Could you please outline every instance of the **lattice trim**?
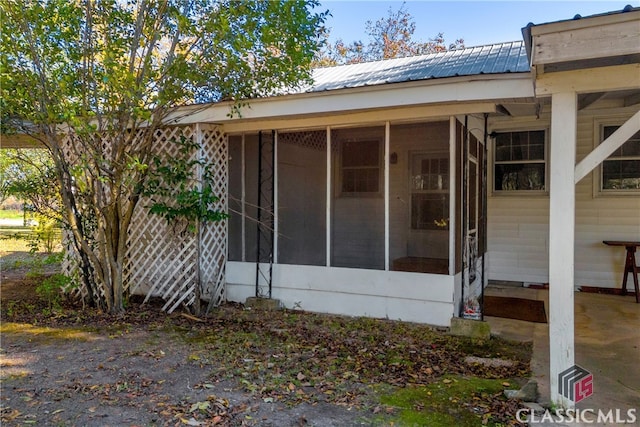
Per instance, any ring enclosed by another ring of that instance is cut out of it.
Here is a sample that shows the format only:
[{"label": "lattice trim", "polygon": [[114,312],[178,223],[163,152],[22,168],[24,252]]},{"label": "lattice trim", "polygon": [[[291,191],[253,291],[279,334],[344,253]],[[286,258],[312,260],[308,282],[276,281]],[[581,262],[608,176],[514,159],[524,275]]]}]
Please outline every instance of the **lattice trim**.
[{"label": "lattice trim", "polygon": [[[220,305],[224,298],[225,271],[227,247],[227,226],[226,221],[201,225],[199,235],[180,230],[179,226],[168,224],[161,217],[149,214],[147,208],[150,200],[142,199],[137,206],[129,232],[126,261],[123,271],[125,291],[145,295],[145,301],[152,297],[160,297],[166,301],[163,309],[170,313],[181,305],[192,305],[195,301],[199,279],[201,298],[210,300],[209,307]],[[228,139],[218,128],[204,128],[196,125],[189,127],[168,127],[158,130],[154,136],[153,145],[155,151],[160,155],[173,156],[177,154],[178,146],[172,142],[182,137],[193,138],[202,147],[194,155],[209,162],[214,170],[215,181],[211,184],[220,198],[215,207],[227,213],[228,171]],[[77,254],[70,243],[70,235],[66,234],[65,242],[67,253],[63,262],[63,272],[72,277],[78,274]],[[81,156],[69,136],[63,148],[65,155],[72,159],[77,159]],[[79,296],[87,296],[87,290],[80,287],[72,291]]]},{"label": "lattice trim", "polygon": [[319,131],[292,132],[278,133],[278,143],[291,144],[320,151],[326,151],[326,139],[327,135],[326,131],[317,130]]}]

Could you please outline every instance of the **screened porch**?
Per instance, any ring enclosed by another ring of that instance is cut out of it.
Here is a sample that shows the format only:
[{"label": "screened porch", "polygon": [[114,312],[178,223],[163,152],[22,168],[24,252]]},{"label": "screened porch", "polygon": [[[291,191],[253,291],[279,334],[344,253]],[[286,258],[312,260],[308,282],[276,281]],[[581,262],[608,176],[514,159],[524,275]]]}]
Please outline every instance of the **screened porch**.
[{"label": "screened porch", "polygon": [[[475,299],[477,309],[483,280],[485,244],[483,226],[484,198],[481,193],[485,152],[482,141],[464,128],[464,120],[452,118],[421,122],[282,131],[266,131],[229,136],[229,229],[228,299],[241,301],[250,296],[279,298],[286,306],[295,305],[305,309],[407,319],[446,325],[452,316],[461,315],[461,299]],[[344,309],[313,307],[319,293],[328,293],[326,306],[344,305]],[[432,303],[441,304],[433,313]],[[414,305],[414,312],[402,309]],[[397,312],[389,306],[398,303]],[[468,149],[463,157],[463,144]],[[425,310],[437,315],[425,315]]]}]

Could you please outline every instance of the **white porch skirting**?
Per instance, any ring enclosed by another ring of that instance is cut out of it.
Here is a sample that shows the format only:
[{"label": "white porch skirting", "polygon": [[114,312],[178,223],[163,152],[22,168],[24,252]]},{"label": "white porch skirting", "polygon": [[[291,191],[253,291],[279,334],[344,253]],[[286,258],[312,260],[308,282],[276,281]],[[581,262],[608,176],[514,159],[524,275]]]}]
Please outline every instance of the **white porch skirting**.
[{"label": "white porch skirting", "polygon": [[[363,316],[415,322],[440,326],[449,326],[451,318],[454,314],[454,277],[446,275],[329,267],[273,264],[272,298],[280,300],[286,308],[297,308],[308,311],[353,316]],[[247,262],[227,262],[226,271],[226,300],[236,302],[245,302],[246,298],[255,296],[255,280],[256,264]]]}]

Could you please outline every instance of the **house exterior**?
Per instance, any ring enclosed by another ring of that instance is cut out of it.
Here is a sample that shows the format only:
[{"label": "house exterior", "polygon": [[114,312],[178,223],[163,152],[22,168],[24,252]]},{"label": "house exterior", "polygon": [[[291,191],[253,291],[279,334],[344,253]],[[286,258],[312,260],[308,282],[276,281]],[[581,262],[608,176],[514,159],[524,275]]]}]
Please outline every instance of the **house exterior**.
[{"label": "house exterior", "polygon": [[193,300],[196,285],[214,305],[224,300],[242,302],[254,296],[278,299],[286,307],[320,312],[378,317],[449,326],[452,317],[480,318],[483,287],[491,280],[549,284],[552,400],[566,407],[572,404],[557,393],[556,375],[573,365],[573,292],[583,286],[619,288],[623,273],[624,250],[602,244],[603,240],[640,240],[640,8],[627,7],[623,11],[524,27],[524,40],[426,55],[314,70],[314,84],[283,95],[252,100],[239,116],[230,116],[232,103],[185,106],[169,119],[158,146],[179,134],[197,139],[202,149],[200,155],[216,165],[220,207],[230,212],[229,221],[200,227],[197,238],[175,245],[161,220],[139,209],[131,235],[125,278],[131,291],[166,298],[168,311]]},{"label": "house exterior", "polygon": [[285,306],[323,312],[384,317],[442,325],[471,308],[489,279],[533,283],[550,283],[550,192],[554,177],[553,143],[554,90],[575,92],[575,136],[559,136],[574,139],[578,163],[624,124],[634,129],[623,145],[575,183],[575,286],[620,287],[624,251],[602,245],[603,240],[640,239],[640,150],[637,132],[640,103],[638,9],[629,8],[624,11],[523,28],[526,40],[428,55],[315,70],[313,84],[294,93],[252,101],[241,117],[228,118],[229,105],[194,106],[191,113],[182,110],[176,124],[213,123],[228,137],[229,195],[228,252],[225,298],[237,302],[256,295],[277,297]]},{"label": "house exterior", "polygon": [[550,385],[552,402],[568,408],[574,403],[558,393],[558,375],[574,365],[573,293],[582,286],[619,288],[623,272],[624,250],[603,245],[603,240],[640,240],[640,9],[628,7],[620,11],[523,28],[524,42],[503,43],[430,55],[315,70],[313,85],[295,93],[253,101],[241,118],[228,118],[229,106],[221,104],[181,112],[176,124],[215,123],[228,138],[229,168],[229,212],[225,299],[240,302],[251,296],[276,297],[284,306],[322,312],[392,318],[448,326],[452,317],[477,318],[481,311],[482,291],[488,279],[549,284]]}]

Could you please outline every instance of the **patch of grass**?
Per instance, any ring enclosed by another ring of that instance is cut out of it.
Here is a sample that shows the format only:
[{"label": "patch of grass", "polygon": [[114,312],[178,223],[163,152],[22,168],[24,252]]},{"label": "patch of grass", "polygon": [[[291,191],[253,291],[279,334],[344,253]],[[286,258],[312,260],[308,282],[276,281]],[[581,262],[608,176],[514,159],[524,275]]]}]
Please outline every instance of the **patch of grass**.
[{"label": "patch of grass", "polygon": [[28,252],[30,249],[29,240],[33,234],[33,230],[29,227],[4,226],[0,226],[0,253],[15,252]]},{"label": "patch of grass", "polygon": [[92,341],[98,337],[88,330],[77,328],[57,328],[43,327],[30,324],[7,322],[3,322],[0,326],[0,334],[7,334],[26,337],[31,341],[48,342],[59,340]]},{"label": "patch of grass", "polygon": [[[29,376],[31,372],[26,370],[22,370],[14,373],[9,374],[5,377],[1,379],[4,381],[13,381],[25,378]],[[2,376],[0,373],[0,377]]]},{"label": "patch of grass", "polygon": [[23,211],[19,210],[1,209],[0,212],[0,219],[23,219],[24,215]]},{"label": "patch of grass", "polygon": [[60,250],[61,240],[61,229],[54,227],[43,231],[36,227],[22,226],[0,226],[0,253],[19,252],[30,252],[28,251],[44,252],[48,249],[55,250]]},{"label": "patch of grass", "polygon": [[494,420],[482,398],[501,393],[504,387],[501,380],[456,376],[448,376],[440,380],[427,385],[413,386],[398,389],[387,395],[383,395],[380,399],[380,403],[394,410],[394,415],[381,415],[378,421],[385,425],[418,426],[444,427],[455,426],[463,427],[467,426],[474,427],[481,425],[487,425],[491,426],[500,425],[500,421]]}]

